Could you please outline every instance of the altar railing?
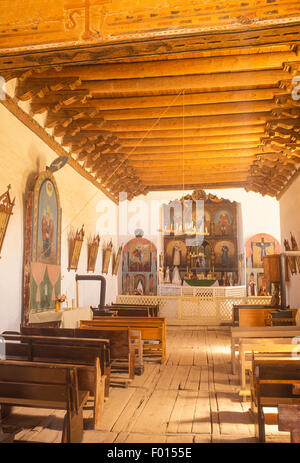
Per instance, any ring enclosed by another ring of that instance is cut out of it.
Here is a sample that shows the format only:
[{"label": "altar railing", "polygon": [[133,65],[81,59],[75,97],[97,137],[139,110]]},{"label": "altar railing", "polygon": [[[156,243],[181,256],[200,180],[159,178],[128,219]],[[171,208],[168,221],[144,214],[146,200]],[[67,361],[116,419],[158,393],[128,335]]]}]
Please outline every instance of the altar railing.
[{"label": "altar railing", "polygon": [[[270,303],[271,297],[252,296],[228,294],[227,290],[232,291],[236,288],[246,288],[244,287],[217,287],[211,288],[197,287],[192,290],[197,289],[201,295],[193,295],[181,294],[174,296],[148,296],[140,295],[142,296],[121,295],[117,296],[117,302],[121,303],[147,305],[159,305],[159,316],[166,318],[169,325],[175,324],[188,325],[217,325],[227,323],[232,323],[233,315],[233,306],[239,304],[262,305]],[[225,295],[215,290],[225,289]],[[178,287],[178,289],[183,289],[183,287]]]}]

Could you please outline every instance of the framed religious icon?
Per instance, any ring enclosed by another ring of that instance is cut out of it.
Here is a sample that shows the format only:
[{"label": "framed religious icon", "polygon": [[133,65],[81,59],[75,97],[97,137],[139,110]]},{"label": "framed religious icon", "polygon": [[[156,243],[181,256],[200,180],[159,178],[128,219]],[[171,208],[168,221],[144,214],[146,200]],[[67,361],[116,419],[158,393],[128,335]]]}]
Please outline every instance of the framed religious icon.
[{"label": "framed religious icon", "polygon": [[106,244],[103,250],[103,258],[102,269],[102,273],[103,273],[107,274],[108,272],[110,262],[113,246],[113,244],[111,240],[108,244]]},{"label": "framed religious icon", "polygon": [[12,214],[12,210],[15,204],[15,198],[12,202],[10,196],[9,191],[11,187],[12,186],[8,185],[7,190],[7,191],[0,196],[0,252],[1,252],[5,236],[10,218]]},{"label": "framed religious icon", "polygon": [[40,174],[28,188],[25,194],[26,207],[25,220],[24,259],[24,313],[25,325],[28,321],[29,317],[29,312],[36,312],[50,310],[54,310],[55,306],[56,297],[61,294],[61,209],[58,189],[53,175],[51,171],[47,170]]},{"label": "framed religious icon", "polygon": [[120,246],[118,250],[118,252],[116,256],[114,261],[112,273],[113,275],[117,275],[120,262],[121,259],[122,249],[123,246]]},{"label": "framed religious icon", "polygon": [[70,239],[70,244],[69,265],[68,270],[77,270],[83,242],[84,238],[84,226],[82,226],[81,230],[77,231],[74,237]]},{"label": "framed religious icon", "polygon": [[95,271],[96,261],[97,259],[100,242],[100,238],[98,234],[93,238],[94,239],[89,241],[88,246],[88,260],[87,271]]}]

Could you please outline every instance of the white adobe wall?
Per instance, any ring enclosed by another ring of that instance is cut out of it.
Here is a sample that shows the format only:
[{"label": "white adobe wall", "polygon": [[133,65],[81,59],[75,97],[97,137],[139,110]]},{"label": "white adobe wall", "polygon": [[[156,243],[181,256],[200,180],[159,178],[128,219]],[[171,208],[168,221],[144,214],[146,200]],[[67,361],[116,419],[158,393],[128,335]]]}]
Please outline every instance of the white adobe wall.
[{"label": "white adobe wall", "polygon": [[[23,229],[24,213],[24,194],[28,176],[37,175],[58,156],[45,143],[12,115],[4,106],[0,105],[0,193],[6,191],[7,184],[11,184],[11,194],[15,199],[15,205],[4,242],[1,254],[0,265],[0,331],[18,329],[21,321],[23,274],[23,257],[24,235]],[[115,204],[106,197],[103,193],[82,177],[72,168],[67,165],[55,174],[59,192],[62,210],[62,253],[61,257],[62,273],[62,293],[66,292],[71,306],[71,300],[76,296],[75,271],[67,271],[68,263],[67,237],[70,230],[80,228],[84,224],[86,233],[78,268],[77,274],[87,274],[87,239],[90,234],[94,235],[101,224],[101,210],[104,201],[112,210],[116,209]],[[80,282],[79,291],[79,306],[98,305],[100,283]],[[117,277],[111,275],[111,265],[107,277],[107,290],[106,301],[115,300],[117,292]],[[111,222],[107,236],[101,236],[101,244],[111,236],[115,245],[117,235],[115,225]],[[102,253],[100,249],[97,261],[95,274],[101,274],[102,266]]]},{"label": "white adobe wall", "polygon": [[[291,246],[290,233],[293,234],[297,242],[300,251],[300,216],[299,212],[300,196],[300,177],[297,177],[288,189],[279,200],[280,207],[281,242],[283,252],[284,250],[283,241],[287,239]],[[290,281],[286,283],[287,295],[287,304],[292,308],[300,308],[300,273],[292,276],[289,272],[290,277]]]}]

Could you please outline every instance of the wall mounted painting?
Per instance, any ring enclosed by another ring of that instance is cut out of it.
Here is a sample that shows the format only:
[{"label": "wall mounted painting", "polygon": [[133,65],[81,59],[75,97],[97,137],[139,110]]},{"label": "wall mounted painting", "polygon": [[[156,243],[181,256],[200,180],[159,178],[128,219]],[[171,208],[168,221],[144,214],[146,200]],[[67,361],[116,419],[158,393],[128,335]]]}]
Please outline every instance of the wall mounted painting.
[{"label": "wall mounted painting", "polygon": [[88,242],[88,260],[87,271],[91,271],[93,272],[95,271],[96,261],[97,259],[100,242],[100,236],[97,234],[93,239]]},{"label": "wall mounted painting", "polygon": [[122,284],[123,294],[134,294],[157,295],[157,250],[155,245],[147,239],[143,238],[143,233],[140,229],[136,231],[136,236],[125,245],[123,249],[122,264]]},{"label": "wall mounted painting", "polygon": [[119,246],[118,252],[114,259],[113,267],[112,271],[112,275],[117,275],[118,273],[119,266],[121,258],[122,251],[122,247],[124,246]]},{"label": "wall mounted painting", "polygon": [[217,235],[228,235],[232,233],[232,226],[233,220],[232,216],[230,212],[224,209],[221,210],[217,211],[214,218],[214,233]]},{"label": "wall mounted painting", "polygon": [[113,246],[113,244],[111,240],[109,243],[104,245],[103,252],[102,274],[107,274],[108,272],[110,262]]},{"label": "wall mounted painting", "polygon": [[226,269],[227,267],[231,267],[233,264],[233,260],[236,253],[235,247],[233,243],[231,241],[227,240],[220,240],[215,246],[214,250],[215,258],[215,262],[216,266]]},{"label": "wall mounted painting", "polygon": [[10,196],[9,191],[11,187],[9,184],[6,192],[1,195],[0,196],[0,252],[1,252],[5,236],[10,218],[12,214],[12,210],[15,204],[15,199],[11,200]]},{"label": "wall mounted painting", "polygon": [[260,233],[251,237],[246,243],[246,250],[247,268],[263,268],[263,257],[267,255],[280,253],[280,244],[276,238],[271,235],[264,233]]},{"label": "wall mounted painting", "polygon": [[83,224],[81,230],[77,230],[75,236],[71,236],[69,240],[69,263],[68,270],[77,270],[80,256],[84,237],[84,227]]},{"label": "wall mounted painting", "polygon": [[24,312],[25,324],[29,316],[29,311],[35,311],[54,310],[56,297],[60,294],[61,272],[61,212],[59,196],[57,186],[53,174],[49,171],[45,171],[40,174],[32,187],[28,189],[26,196],[25,252],[24,257]]}]

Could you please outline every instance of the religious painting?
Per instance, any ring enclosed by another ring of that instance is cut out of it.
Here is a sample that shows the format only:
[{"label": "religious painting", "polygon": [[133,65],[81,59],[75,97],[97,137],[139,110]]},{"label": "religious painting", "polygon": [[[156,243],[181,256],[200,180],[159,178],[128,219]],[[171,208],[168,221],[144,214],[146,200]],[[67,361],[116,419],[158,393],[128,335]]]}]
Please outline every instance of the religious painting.
[{"label": "religious painting", "polygon": [[235,254],[236,253],[234,244],[231,241],[227,240],[223,240],[218,242],[215,246],[214,250],[215,258],[215,262],[216,266],[227,267],[228,267],[232,266],[234,262],[233,261]]},{"label": "religious painting", "polygon": [[15,198],[12,202],[10,196],[9,191],[11,187],[12,186],[8,185],[7,190],[7,191],[0,196],[0,253],[2,248],[4,239],[7,229],[9,221],[10,218],[12,214],[12,210],[15,204]]},{"label": "religious painting", "polygon": [[271,235],[264,233],[260,233],[253,236],[247,241],[246,246],[246,251],[247,267],[256,268],[263,268],[263,257],[267,255],[276,254],[280,254],[280,244],[276,238]]},{"label": "religious painting", "polygon": [[150,257],[151,249],[151,243],[147,240],[140,238],[135,239],[137,240],[133,240],[128,244],[129,254],[129,272],[151,272],[151,261]]},{"label": "religious painting", "polygon": [[217,235],[227,235],[232,233],[232,226],[233,220],[232,216],[229,211],[223,209],[216,212],[214,219],[214,233]]},{"label": "religious painting", "polygon": [[56,297],[60,295],[61,271],[61,211],[58,191],[53,174],[48,170],[39,175],[34,184],[26,193],[26,213],[25,236],[24,271],[24,307],[25,323],[30,311],[54,310]]},{"label": "religious painting", "polygon": [[110,242],[104,245],[103,252],[102,271],[103,274],[107,274],[108,272],[110,262],[113,246],[113,244],[111,240],[110,241]]},{"label": "religious painting", "polygon": [[146,280],[144,275],[142,274],[136,274],[138,275],[134,275],[134,294],[137,295],[141,295],[145,294],[146,284]]},{"label": "religious painting", "polygon": [[187,248],[183,240],[175,239],[176,240],[173,239],[168,242],[165,253],[166,259],[166,265],[170,267],[175,266],[181,267],[186,265]]},{"label": "religious painting", "polygon": [[157,292],[157,250],[155,245],[149,240],[143,237],[143,232],[140,230],[136,230],[135,237],[128,242],[126,244],[123,249],[122,262],[122,284],[123,294],[136,294],[155,295]]},{"label": "religious painting", "polygon": [[70,240],[69,247],[70,245],[69,252],[69,265],[68,270],[77,270],[83,242],[84,236],[84,226],[82,226],[81,230],[77,230],[76,234]]},{"label": "religious painting", "polygon": [[118,252],[114,259],[113,267],[112,272],[113,275],[117,275],[120,263],[122,251],[122,247],[124,246],[119,246]]},{"label": "religious painting", "polygon": [[96,262],[98,254],[99,247],[100,241],[100,237],[98,234],[92,239],[94,240],[89,240],[88,245],[88,260],[87,271],[95,271]]}]

